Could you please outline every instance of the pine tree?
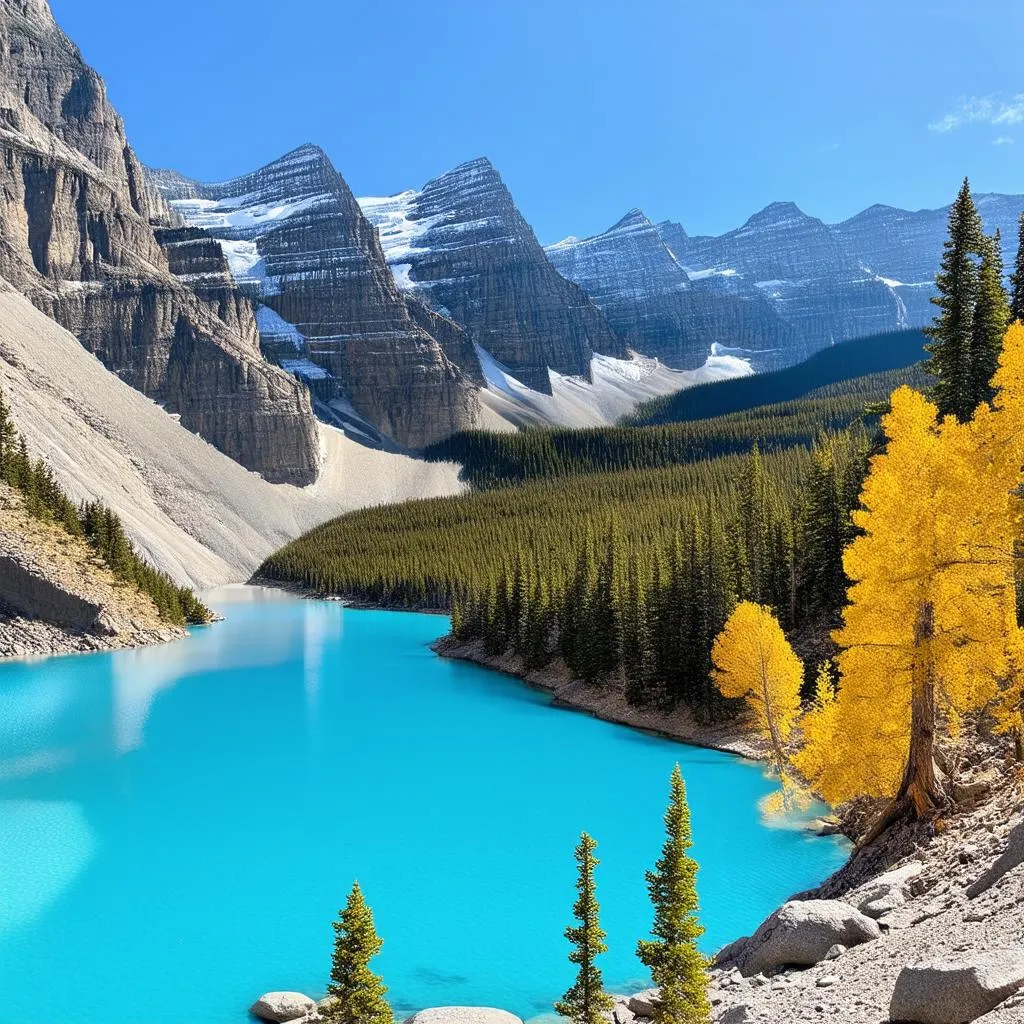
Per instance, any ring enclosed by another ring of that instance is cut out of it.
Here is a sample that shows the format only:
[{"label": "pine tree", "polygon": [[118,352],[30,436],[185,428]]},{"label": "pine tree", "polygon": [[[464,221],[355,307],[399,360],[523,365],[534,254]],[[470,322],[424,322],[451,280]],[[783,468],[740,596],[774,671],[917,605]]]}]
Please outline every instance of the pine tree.
[{"label": "pine tree", "polygon": [[564,935],[574,947],[569,956],[570,961],[579,967],[576,981],[555,1006],[556,1012],[577,1024],[605,1024],[605,1014],[614,1006],[614,1001],[604,992],[601,972],[595,963],[596,958],[608,950],[604,940],[606,936],[599,923],[599,906],[595,894],[594,869],[599,862],[594,855],[597,843],[584,831],[574,853],[578,868],[577,890],[578,896],[573,908],[573,914],[578,924],[569,926]]},{"label": "pine tree", "polygon": [[965,178],[960,191],[950,210],[949,219],[949,237],[945,243],[940,272],[935,280],[940,294],[932,300],[941,310],[933,325],[925,330],[931,341],[927,348],[931,355],[927,365],[929,371],[936,379],[932,395],[941,415],[955,414],[962,422],[968,419],[973,411],[970,361],[979,272],[975,259],[983,247],[981,221],[971,195],[969,181]]},{"label": "pine tree", "polygon": [[381,950],[383,944],[376,932],[372,913],[365,901],[358,881],[353,887],[338,921],[333,924],[335,941],[330,981],[326,995],[331,1000],[321,1012],[325,1020],[338,1024],[393,1024],[393,1014],[384,998],[387,990],[382,981],[370,968],[369,963]]},{"label": "pine tree", "polygon": [[800,711],[800,692],[803,680],[803,666],[793,651],[777,620],[769,608],[748,601],[737,605],[714,645],[712,652],[714,682],[725,698],[744,698],[752,715],[755,729],[769,742],[774,766],[780,778],[786,783],[788,758],[785,748]]},{"label": "pine tree", "polygon": [[1012,322],[1020,321],[1024,323],[1024,213],[1022,213],[1019,221],[1018,238],[1018,246],[1014,272],[1011,277],[1010,318]]},{"label": "pine tree", "polygon": [[647,884],[655,915],[652,931],[655,939],[639,941],[637,956],[650,970],[654,981],[660,991],[653,1024],[706,1024],[710,1019],[710,1005],[707,992],[708,978],[706,958],[699,952],[696,943],[704,931],[697,918],[698,902],[696,887],[697,863],[688,855],[692,842],[690,815],[683,778],[678,763],[671,774],[670,801],[664,818],[667,834],[661,855],[654,870],[647,873]]},{"label": "pine tree", "polygon": [[1000,234],[998,230],[994,236],[983,238],[980,267],[978,273],[978,290],[973,319],[970,358],[970,383],[968,399],[972,412],[982,401],[990,401],[994,394],[991,381],[997,369],[1005,333],[1010,320],[1010,311],[1003,283],[1003,265]]}]

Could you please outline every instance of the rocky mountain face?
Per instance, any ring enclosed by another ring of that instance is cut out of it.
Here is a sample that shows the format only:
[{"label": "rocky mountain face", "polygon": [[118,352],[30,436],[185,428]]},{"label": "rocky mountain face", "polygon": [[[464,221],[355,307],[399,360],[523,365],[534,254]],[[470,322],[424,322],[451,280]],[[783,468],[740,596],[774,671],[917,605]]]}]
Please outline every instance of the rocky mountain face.
[{"label": "rocky mountain face", "polygon": [[552,393],[548,369],[590,380],[592,354],[625,355],[625,346],[585,291],[559,274],[546,255],[495,168],[485,158],[468,162],[429,182],[423,189],[384,198],[359,199],[365,215],[377,226],[384,251],[400,288],[419,297],[433,311],[449,317],[463,327],[469,339],[501,363],[520,381],[538,392]]},{"label": "rocky mountain face", "polygon": [[149,171],[148,177],[176,214],[190,227],[192,262],[182,261],[175,271],[192,283],[198,273],[202,290],[218,286],[206,277],[213,266],[200,255],[198,245],[221,250],[236,284],[254,303],[264,352],[310,384],[326,416],[349,423],[353,412],[380,433],[415,449],[473,424],[479,368],[472,350],[459,327],[400,293],[385,261],[374,227],[362,214],[346,183],[318,147],[304,146],[251,174],[220,184],[202,184],[169,171]]},{"label": "rocky mountain face", "polygon": [[794,331],[780,318],[769,302],[756,291],[744,301],[717,286],[713,280],[697,275],[693,281],[659,231],[640,210],[634,209],[607,232],[588,239],[569,238],[546,249],[550,261],[562,275],[580,285],[598,305],[626,349],[657,357],[673,368],[691,369],[704,365],[714,345],[729,349],[744,349],[762,365],[770,364],[776,351],[794,342]]},{"label": "rocky mountain face", "polygon": [[[877,205],[839,224],[829,225],[802,212],[792,203],[774,203],[749,219],[742,227],[719,237],[691,236],[676,222],[653,225],[636,210],[606,232],[588,239],[569,238],[546,249],[554,266],[588,292],[627,344],[675,365],[690,366],[714,343],[724,349],[743,349],[758,369],[794,363],[828,344],[907,327],[924,327],[935,315],[931,299],[947,229],[948,209],[911,212]],[[1024,196],[980,195],[976,200],[988,231],[1001,230],[1007,264],[1013,258]]]},{"label": "rocky mountain face", "polygon": [[167,208],[153,195],[100,79],[56,25],[45,0],[0,0],[0,180],[0,274],[73,334],[119,376],[181,416],[181,422],[245,466],[273,481],[308,484],[319,472],[319,439],[306,388],[260,358],[252,312],[224,280],[215,299],[195,292],[173,274],[152,224],[167,224]]}]

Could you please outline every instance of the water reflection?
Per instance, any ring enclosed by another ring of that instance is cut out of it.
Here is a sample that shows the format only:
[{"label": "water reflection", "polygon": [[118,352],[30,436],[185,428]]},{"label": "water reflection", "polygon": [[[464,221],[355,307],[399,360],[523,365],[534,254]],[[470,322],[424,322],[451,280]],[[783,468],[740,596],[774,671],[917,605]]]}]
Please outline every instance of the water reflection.
[{"label": "water reflection", "polygon": [[36,920],[68,889],[89,863],[95,849],[94,836],[81,807],[77,803],[25,800],[0,801],[0,888],[0,935],[10,933]]}]

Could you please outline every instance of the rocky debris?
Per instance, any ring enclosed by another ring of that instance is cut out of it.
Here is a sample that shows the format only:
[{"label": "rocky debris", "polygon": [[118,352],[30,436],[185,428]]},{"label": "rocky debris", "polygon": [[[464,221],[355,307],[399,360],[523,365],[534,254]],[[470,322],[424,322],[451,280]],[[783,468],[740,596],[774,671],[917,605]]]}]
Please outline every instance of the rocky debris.
[{"label": "rocky debris", "polygon": [[310,1020],[317,1007],[316,1001],[301,993],[288,991],[267,992],[254,1002],[250,1008],[250,1013],[260,1020],[276,1024],[300,1020]]},{"label": "rocky debris", "polygon": [[905,967],[898,976],[890,1005],[889,1015],[893,1022],[915,1022],[919,1024],[967,1024],[986,1014],[1024,986],[1024,953],[1019,948],[1014,950],[969,952],[957,959],[938,960]]},{"label": "rocky debris", "polygon": [[71,536],[58,526],[37,520],[25,513],[23,496],[0,482],[0,658],[92,651],[164,642],[185,636],[184,630],[164,622],[150,598],[114,575],[84,540]]},{"label": "rocky debris", "polygon": [[422,1010],[407,1018],[404,1024],[522,1024],[521,1019],[507,1011],[486,1007],[447,1006]]},{"label": "rocky debris", "polygon": [[321,149],[306,144],[251,174],[218,184],[199,183],[166,170],[149,170],[148,177],[194,234],[164,234],[164,241],[176,247],[171,268],[203,292],[223,301],[214,255],[201,245],[201,237],[218,247],[234,282],[255,303],[263,351],[310,384],[327,418],[345,423],[350,410],[372,427],[405,447],[419,448],[474,424],[477,410],[474,382],[480,379],[479,364],[461,329],[445,317],[410,303],[399,291],[384,258],[375,228],[365,217],[344,180]]},{"label": "rocky debris", "polygon": [[659,996],[658,988],[653,988],[639,992],[625,998],[625,1004],[630,1013],[637,1017],[652,1018],[654,1014]]},{"label": "rocky debris", "polygon": [[0,117],[0,150],[4,166],[0,196],[0,274],[40,309],[69,330],[113,372],[181,417],[181,422],[247,467],[276,482],[309,484],[319,475],[319,443],[308,394],[301,384],[261,359],[251,310],[238,303],[222,317],[221,304],[206,301],[173,276],[151,224],[167,217],[166,206],[155,200],[97,73],[83,63],[80,53],[56,25],[45,1],[0,0],[0,90],[4,95]]},{"label": "rocky debris", "polygon": [[[803,969],[779,968],[768,978],[758,974],[744,978],[736,968],[736,954],[724,949],[710,977],[715,1024],[730,1020],[794,1024],[824,1020],[838,1024],[881,1024],[890,1020],[890,1008],[900,975],[908,967],[941,967],[955,979],[967,975],[965,985],[998,994],[1006,974],[982,966],[990,953],[997,962],[1008,949],[1017,957],[1024,946],[1024,860],[1018,853],[1020,817],[1018,769],[1008,758],[1004,740],[985,741],[961,752],[954,781],[965,785],[982,777],[990,782],[990,793],[976,806],[953,808],[937,828],[928,823],[893,827],[874,847],[862,851],[816,891],[804,895],[809,899],[826,897],[847,904],[853,912],[871,896],[878,900],[897,890],[905,901],[871,924],[880,929],[880,937],[845,950],[830,950],[825,961]],[[1024,1019],[1024,991],[1019,991],[988,1011],[985,1024],[1017,1024]],[[1017,968],[1011,962],[1009,978]]]},{"label": "rocky debris", "polygon": [[849,948],[879,938],[881,934],[878,924],[847,903],[836,900],[789,901],[770,916],[750,938],[741,939],[722,950],[715,962],[723,966],[736,966],[744,977],[771,972],[785,966],[812,966],[824,960],[836,944]]},{"label": "rocky debris", "polygon": [[997,883],[1007,874],[1024,863],[1024,820],[1018,820],[1011,828],[1004,851],[996,861],[975,881],[968,886],[966,892],[968,898],[973,899],[985,892]]},{"label": "rocky debris", "polygon": [[552,265],[495,168],[483,158],[459,166],[427,183],[422,189],[390,197],[360,199],[363,211],[379,229],[381,242],[400,286],[418,295],[435,311],[450,317],[465,330],[469,338],[510,371],[515,378],[536,391],[552,394],[548,369],[590,380],[593,352],[625,357],[627,349],[581,287],[565,279]]},{"label": "rocky debris", "polygon": [[848,900],[867,916],[878,919],[905,903],[909,885],[922,873],[923,865],[917,861],[912,861],[901,867],[882,874],[849,895]]}]

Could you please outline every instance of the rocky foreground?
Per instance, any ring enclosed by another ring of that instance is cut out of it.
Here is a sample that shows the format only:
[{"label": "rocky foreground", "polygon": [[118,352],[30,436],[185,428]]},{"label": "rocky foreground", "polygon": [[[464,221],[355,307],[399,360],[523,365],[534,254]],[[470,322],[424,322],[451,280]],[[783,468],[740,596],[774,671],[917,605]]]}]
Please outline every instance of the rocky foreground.
[{"label": "rocky foreground", "polygon": [[[1019,767],[1000,754],[955,766],[953,792],[957,808],[935,825],[894,827],[880,842],[858,854],[818,889],[796,896],[768,918],[751,936],[739,939],[719,952],[712,970],[711,993],[714,1024],[792,1024],[825,1021],[835,1024],[885,1024],[902,1021],[923,1024],[1022,1024],[1024,1020],[1024,818]],[[265,1021],[318,1020],[317,1003],[298,993],[268,993],[251,1008],[254,1015]],[[413,1015],[406,1024],[521,1024],[503,1010],[444,1006]],[[616,998],[612,1024],[646,1024],[658,994],[653,990]]]},{"label": "rocky foreground", "polygon": [[57,526],[34,519],[26,513],[22,497],[9,486],[0,483],[0,658],[33,656],[104,650],[165,642],[185,636],[185,631],[163,621],[150,597],[116,577],[83,539],[73,537]]}]

